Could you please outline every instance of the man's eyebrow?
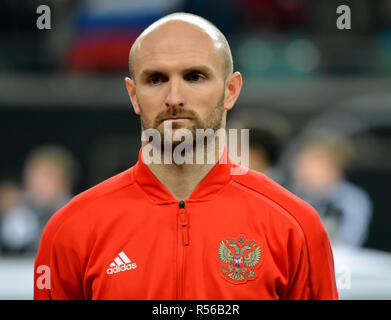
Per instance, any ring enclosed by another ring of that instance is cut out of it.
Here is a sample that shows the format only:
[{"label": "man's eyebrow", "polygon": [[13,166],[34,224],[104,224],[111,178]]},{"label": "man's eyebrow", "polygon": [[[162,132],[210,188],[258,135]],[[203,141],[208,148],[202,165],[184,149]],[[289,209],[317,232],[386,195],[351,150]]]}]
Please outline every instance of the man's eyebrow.
[{"label": "man's eyebrow", "polygon": [[188,68],[183,71],[185,74],[191,72],[201,72],[209,74],[213,73],[212,69],[209,67],[205,65],[200,65],[198,66],[193,66],[189,68]]},{"label": "man's eyebrow", "polygon": [[[208,74],[212,74],[213,72],[211,68],[205,65],[199,65],[197,66],[193,66],[185,69],[182,71],[184,75],[185,74],[192,72],[202,72]],[[163,75],[166,73],[162,70],[152,69],[146,69],[141,72],[141,76],[146,77],[153,75],[159,74]]]},{"label": "man's eyebrow", "polygon": [[164,72],[152,69],[146,69],[141,72],[141,76],[143,76],[147,77],[151,75],[160,74],[164,74]]}]

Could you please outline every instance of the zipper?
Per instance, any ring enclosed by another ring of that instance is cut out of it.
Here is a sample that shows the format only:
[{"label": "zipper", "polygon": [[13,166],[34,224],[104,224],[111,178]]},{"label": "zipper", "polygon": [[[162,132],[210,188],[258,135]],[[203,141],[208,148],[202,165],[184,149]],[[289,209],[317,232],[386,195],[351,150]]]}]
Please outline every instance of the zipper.
[{"label": "zipper", "polygon": [[184,278],[183,273],[184,273],[185,257],[185,251],[187,246],[189,246],[189,242],[188,217],[185,206],[185,201],[181,200],[178,204],[179,207],[178,212],[178,233],[177,254],[178,252],[177,261],[177,299],[181,299],[183,295]]},{"label": "zipper", "polygon": [[182,237],[184,247],[189,245],[189,241],[188,222],[188,216],[186,212],[185,205],[185,201],[181,200],[179,203],[179,225],[182,231]]}]

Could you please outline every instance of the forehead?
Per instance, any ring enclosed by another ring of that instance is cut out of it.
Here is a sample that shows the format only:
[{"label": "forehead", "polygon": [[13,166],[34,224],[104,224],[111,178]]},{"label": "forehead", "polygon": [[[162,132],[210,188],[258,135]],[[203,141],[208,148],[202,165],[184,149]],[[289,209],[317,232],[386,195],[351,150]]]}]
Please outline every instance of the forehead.
[{"label": "forehead", "polygon": [[136,64],[134,68],[136,76],[145,69],[154,69],[158,68],[167,69],[175,69],[188,68],[195,65],[205,65],[217,73],[222,71],[222,61],[223,57],[221,44],[214,35],[198,27],[188,23],[180,21],[171,21],[150,32],[141,39],[136,47],[134,59]]}]

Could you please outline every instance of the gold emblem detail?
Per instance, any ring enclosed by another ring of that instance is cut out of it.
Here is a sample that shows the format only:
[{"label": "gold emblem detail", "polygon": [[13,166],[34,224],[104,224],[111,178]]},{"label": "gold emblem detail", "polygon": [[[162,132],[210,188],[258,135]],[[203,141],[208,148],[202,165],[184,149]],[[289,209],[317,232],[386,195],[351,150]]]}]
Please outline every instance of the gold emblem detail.
[{"label": "gold emblem detail", "polygon": [[218,256],[222,269],[222,273],[227,280],[236,284],[240,283],[244,283],[255,278],[256,275],[255,268],[260,262],[262,254],[260,246],[253,241],[247,241],[247,243],[242,235],[238,240],[230,239],[230,238],[220,242],[218,250]]}]

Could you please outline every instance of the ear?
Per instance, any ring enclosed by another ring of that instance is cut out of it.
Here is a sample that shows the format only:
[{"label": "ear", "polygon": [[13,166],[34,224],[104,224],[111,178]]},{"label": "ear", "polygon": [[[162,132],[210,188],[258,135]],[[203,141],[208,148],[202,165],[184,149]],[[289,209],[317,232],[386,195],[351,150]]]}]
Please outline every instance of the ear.
[{"label": "ear", "polygon": [[136,89],[134,81],[128,77],[126,77],[125,80],[126,87],[132,104],[133,106],[134,112],[138,115],[140,114],[140,110],[137,99],[136,94]]},{"label": "ear", "polygon": [[225,94],[224,109],[226,110],[230,110],[234,105],[240,93],[242,86],[242,77],[240,73],[239,72],[235,72],[227,78],[225,86]]}]

